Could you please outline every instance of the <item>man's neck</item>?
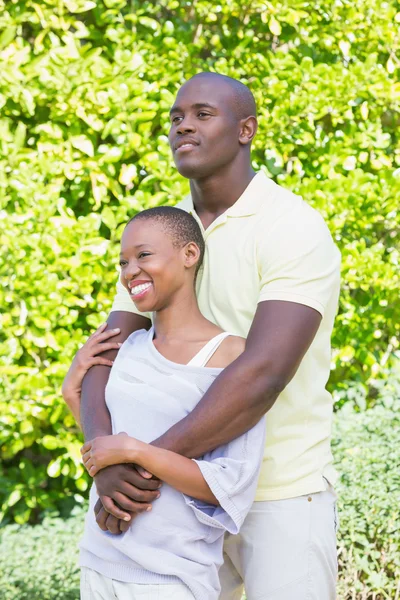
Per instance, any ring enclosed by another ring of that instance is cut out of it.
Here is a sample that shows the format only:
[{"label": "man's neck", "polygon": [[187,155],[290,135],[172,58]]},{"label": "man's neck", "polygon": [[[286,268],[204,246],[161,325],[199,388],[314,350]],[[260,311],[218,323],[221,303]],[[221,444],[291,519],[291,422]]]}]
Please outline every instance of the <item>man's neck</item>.
[{"label": "man's neck", "polygon": [[200,217],[204,216],[207,221],[212,215],[214,219],[227,210],[238,200],[250,183],[256,173],[251,167],[250,162],[243,164],[237,164],[233,163],[229,165],[225,169],[206,178],[195,180],[190,180],[191,195],[196,211]]}]

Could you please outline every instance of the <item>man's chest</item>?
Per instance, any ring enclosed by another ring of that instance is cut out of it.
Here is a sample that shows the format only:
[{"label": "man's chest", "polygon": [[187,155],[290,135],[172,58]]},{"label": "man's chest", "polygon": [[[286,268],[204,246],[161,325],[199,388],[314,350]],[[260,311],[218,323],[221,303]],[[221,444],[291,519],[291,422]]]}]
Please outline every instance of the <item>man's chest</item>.
[{"label": "man's chest", "polygon": [[221,226],[206,236],[206,250],[203,265],[198,275],[196,288],[200,309],[206,317],[211,319],[224,329],[240,335],[246,335],[253,319],[257,306],[260,288],[260,272],[257,248],[257,239],[253,219],[232,219],[233,222]]}]

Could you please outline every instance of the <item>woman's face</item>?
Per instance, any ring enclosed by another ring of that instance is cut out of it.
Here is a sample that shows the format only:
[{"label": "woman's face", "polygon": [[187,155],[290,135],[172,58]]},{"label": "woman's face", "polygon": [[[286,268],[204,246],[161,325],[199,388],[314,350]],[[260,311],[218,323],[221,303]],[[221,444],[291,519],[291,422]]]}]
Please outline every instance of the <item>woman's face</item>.
[{"label": "woman's face", "polygon": [[151,219],[138,219],[130,222],[125,229],[122,237],[120,258],[121,272],[121,280],[129,292],[134,303],[141,312],[150,312],[159,311],[170,305],[171,301],[179,294],[188,292],[193,293],[194,266],[198,258],[198,249],[195,243],[191,243],[181,248],[174,246],[172,239],[166,230],[158,221]]}]

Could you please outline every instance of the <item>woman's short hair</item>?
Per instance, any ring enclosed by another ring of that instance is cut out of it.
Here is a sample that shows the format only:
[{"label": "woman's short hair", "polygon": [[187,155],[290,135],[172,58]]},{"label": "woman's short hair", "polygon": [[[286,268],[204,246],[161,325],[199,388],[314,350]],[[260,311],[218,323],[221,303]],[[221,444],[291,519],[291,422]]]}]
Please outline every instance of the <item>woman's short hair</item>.
[{"label": "woman's short hair", "polygon": [[166,233],[171,236],[173,244],[179,247],[182,247],[193,241],[198,247],[200,251],[199,259],[195,269],[197,273],[203,261],[205,249],[205,242],[199,225],[191,214],[179,208],[168,206],[159,206],[161,207],[150,208],[136,214],[129,222],[140,219],[153,220],[162,225],[165,229]]}]

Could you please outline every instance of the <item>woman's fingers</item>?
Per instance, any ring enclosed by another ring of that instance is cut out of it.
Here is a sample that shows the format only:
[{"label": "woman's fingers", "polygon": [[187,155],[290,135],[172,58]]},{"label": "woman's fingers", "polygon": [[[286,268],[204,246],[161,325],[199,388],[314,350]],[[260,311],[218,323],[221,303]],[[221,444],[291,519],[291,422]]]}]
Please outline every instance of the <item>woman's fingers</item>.
[{"label": "woman's fingers", "polygon": [[106,342],[100,343],[100,342],[90,348],[90,354],[93,356],[104,352],[108,350],[117,350],[121,347],[122,343],[118,342]]},{"label": "woman's fingers", "polygon": [[87,468],[88,472],[91,477],[94,477],[98,471],[98,469],[94,466],[93,465]]},{"label": "woman's fingers", "polygon": [[105,330],[107,326],[107,322],[103,322],[96,330],[96,331],[92,333],[89,337],[87,341],[92,340],[95,336],[100,334]]},{"label": "woman's fingers", "polygon": [[87,471],[89,472],[92,466],[93,468],[94,464],[91,458],[89,458],[85,463],[84,461],[84,465]]},{"label": "woman's fingers", "polygon": [[85,442],[85,444],[81,447],[80,451],[82,455],[83,455],[91,450],[92,446],[92,440]]},{"label": "woman's fingers", "polygon": [[91,366],[98,365],[100,365],[112,367],[114,361],[100,357],[94,357],[91,361]]},{"label": "woman's fingers", "polygon": [[89,460],[91,456],[91,452],[89,451],[87,452],[82,455],[82,459],[83,463],[85,463],[86,464],[88,460]]},{"label": "woman's fingers", "polygon": [[117,328],[116,329],[112,329],[102,330],[101,331],[97,330],[93,335],[92,340],[97,342],[95,343],[102,342],[103,342],[119,334],[121,329]]}]

